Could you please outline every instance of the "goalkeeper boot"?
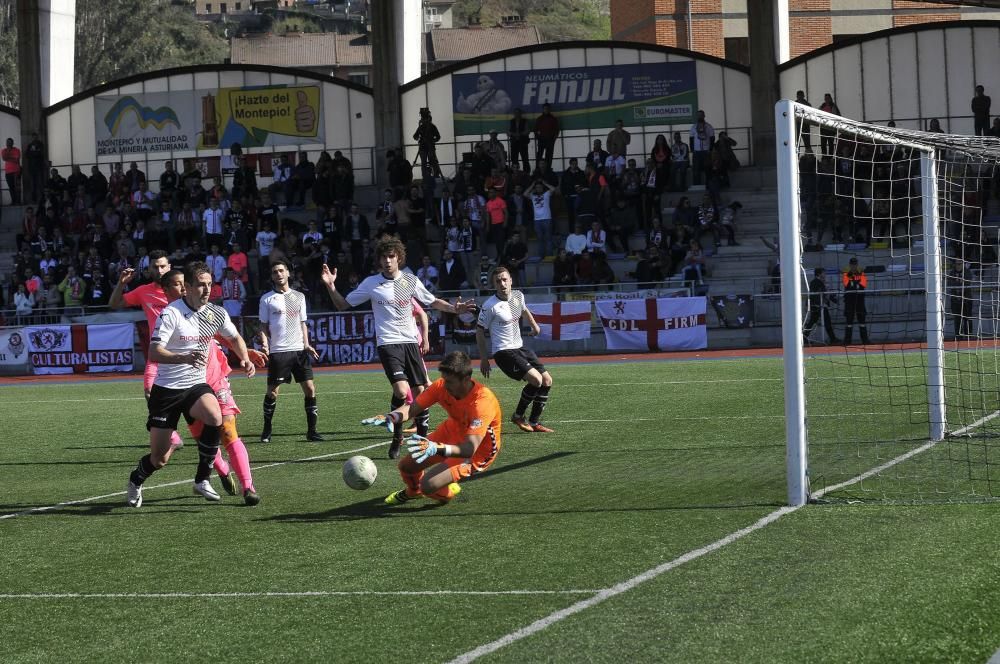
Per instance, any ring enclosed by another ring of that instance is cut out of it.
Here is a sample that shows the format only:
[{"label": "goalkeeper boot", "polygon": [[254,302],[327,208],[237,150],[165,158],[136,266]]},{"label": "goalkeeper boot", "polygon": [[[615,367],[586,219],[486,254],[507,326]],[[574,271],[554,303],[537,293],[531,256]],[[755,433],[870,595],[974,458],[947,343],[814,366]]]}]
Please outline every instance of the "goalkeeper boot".
[{"label": "goalkeeper boot", "polygon": [[231,471],[228,475],[224,475],[220,474],[219,477],[220,483],[224,491],[229,495],[234,496],[239,495],[237,490],[238,484],[235,472]]},{"label": "goalkeeper boot", "polygon": [[527,433],[530,433],[534,431],[534,429],[526,420],[523,415],[520,416],[515,414],[511,418],[511,422],[523,431]]},{"label": "goalkeeper boot", "polygon": [[843,342],[844,346],[849,346],[852,344],[853,330],[852,326],[845,329],[844,338]]},{"label": "goalkeeper boot", "polygon": [[545,426],[540,423],[535,423],[531,425],[531,431],[539,433],[554,433],[554,430]]},{"label": "goalkeeper boot", "polygon": [[406,489],[404,488],[393,493],[387,496],[384,500],[384,505],[400,505],[414,499],[420,496],[410,496],[406,493]]},{"label": "goalkeeper boot", "polygon": [[868,335],[867,328],[866,326],[860,326],[860,334],[863,345],[870,345],[871,343],[870,339]]}]

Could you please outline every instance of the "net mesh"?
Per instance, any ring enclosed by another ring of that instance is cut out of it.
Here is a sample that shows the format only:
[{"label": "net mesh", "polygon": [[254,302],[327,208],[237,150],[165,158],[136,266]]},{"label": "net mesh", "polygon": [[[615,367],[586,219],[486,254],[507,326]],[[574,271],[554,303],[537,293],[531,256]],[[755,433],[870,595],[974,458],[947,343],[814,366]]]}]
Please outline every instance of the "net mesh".
[{"label": "net mesh", "polygon": [[[808,470],[812,493],[826,499],[918,502],[987,499],[1000,496],[1000,353],[997,346],[1000,284],[997,263],[997,238],[1000,227],[1000,140],[966,137],[862,124],[797,106],[796,133],[812,132],[816,153],[798,144],[799,208],[802,253]],[[928,326],[928,298],[924,224],[933,220],[924,204],[925,179],[933,176],[937,186],[936,207],[941,244],[940,291],[946,436],[933,442],[929,388],[933,349],[938,345]],[[933,154],[936,174],[922,172],[921,155]]]}]

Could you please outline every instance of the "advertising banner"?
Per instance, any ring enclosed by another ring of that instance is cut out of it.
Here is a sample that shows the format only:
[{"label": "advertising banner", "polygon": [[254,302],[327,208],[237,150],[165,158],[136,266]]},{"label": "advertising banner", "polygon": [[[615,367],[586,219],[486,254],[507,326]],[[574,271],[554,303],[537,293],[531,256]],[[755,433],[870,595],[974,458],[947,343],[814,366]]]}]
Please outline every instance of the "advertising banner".
[{"label": "advertising banner", "polygon": [[606,338],[608,350],[666,351],[703,349],[707,347],[706,301],[703,297],[633,300],[608,300],[595,302]]},{"label": "advertising banner", "polygon": [[283,86],[227,88],[118,95],[99,95],[94,97],[97,151],[99,156],[225,148],[239,142],[244,148],[277,145],[295,145],[323,142],[322,109],[322,88],[318,85]]},{"label": "advertising banner", "polygon": [[310,341],[320,358],[314,362],[315,366],[366,363],[377,361],[374,317],[371,311],[309,315],[307,322]]},{"label": "advertising banner", "polygon": [[24,328],[30,361],[35,374],[58,374],[112,372],[125,372],[133,370],[134,323],[101,325],[65,325],[35,326]]},{"label": "advertising banner", "polygon": [[528,307],[539,326],[541,331],[537,338],[543,340],[572,340],[589,339],[591,335],[591,302],[576,302],[532,303]]},{"label": "advertising banner", "polygon": [[24,365],[28,362],[27,344],[23,328],[14,328],[10,329],[0,330],[0,366],[11,367]]},{"label": "advertising banner", "polygon": [[628,126],[647,125],[694,124],[698,110],[696,65],[694,61],[671,62],[457,74],[452,76],[454,131],[456,135],[485,134],[494,129],[505,133],[514,108],[521,108],[526,117],[533,118],[541,113],[543,104],[549,103],[562,129],[584,129],[611,128],[619,117]]}]

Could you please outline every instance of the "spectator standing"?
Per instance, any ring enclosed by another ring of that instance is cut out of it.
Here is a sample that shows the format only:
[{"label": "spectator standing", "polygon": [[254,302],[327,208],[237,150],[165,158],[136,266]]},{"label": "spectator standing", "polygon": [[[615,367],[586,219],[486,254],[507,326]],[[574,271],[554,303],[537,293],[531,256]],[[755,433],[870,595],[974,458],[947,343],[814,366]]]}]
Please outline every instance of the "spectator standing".
[{"label": "spectator standing", "polygon": [[205,261],[209,268],[213,278],[214,283],[218,283],[222,281],[227,265],[226,258],[220,254],[220,249],[218,244],[214,243],[210,245],[210,252]]},{"label": "spectator standing", "polygon": [[17,206],[21,204],[20,176],[21,174],[21,153],[19,149],[15,147],[13,138],[7,138],[5,147],[0,152],[0,159],[3,163],[5,179],[7,184],[11,199],[11,204]]},{"label": "spectator standing", "polygon": [[204,240],[207,247],[215,244],[219,246],[223,246],[225,240],[224,235],[224,223],[225,213],[219,206],[219,200],[212,198],[209,204],[209,208],[204,211],[202,215]]},{"label": "spectator standing", "polygon": [[985,94],[984,86],[976,85],[974,92],[974,96],[971,101],[971,108],[974,118],[974,135],[979,136],[984,136],[988,134],[990,125],[990,116],[991,98]]},{"label": "spectator standing", "polygon": [[232,246],[232,250],[227,259],[227,267],[233,270],[235,275],[243,284],[246,289],[249,289],[249,260],[247,254],[242,251],[243,244],[239,242],[235,242]]},{"label": "spectator standing", "polygon": [[508,132],[510,143],[510,156],[512,164],[516,165],[520,157],[524,172],[530,172],[529,149],[530,138],[527,119],[523,117],[522,109],[516,107],[513,112],[513,116],[509,123]]},{"label": "spectator standing", "polygon": [[673,137],[673,143],[670,148],[671,149],[672,189],[675,191],[683,192],[687,190],[687,171],[689,167],[689,158],[690,150],[688,145],[682,141],[681,132],[674,132]]},{"label": "spectator standing", "polygon": [[273,168],[272,184],[268,188],[273,198],[279,192],[283,193],[284,202],[287,207],[292,207],[294,196],[294,184],[292,180],[292,166],[290,162],[290,158],[288,154],[282,154],[280,158],[280,163]]},{"label": "spectator standing", "polygon": [[240,317],[242,313],[242,309],[247,295],[245,286],[236,273],[231,267],[226,267],[225,276],[221,281],[222,301],[222,305],[230,316],[234,320]]},{"label": "spectator standing", "polygon": [[531,201],[533,210],[534,224],[540,257],[544,258],[550,255],[553,248],[552,243],[552,223],[551,198],[555,187],[541,180],[536,180],[532,185],[532,191],[524,196]]},{"label": "spectator standing", "polygon": [[489,131],[489,138],[484,144],[484,149],[493,161],[494,167],[502,171],[506,171],[507,161],[507,154],[503,144],[498,138],[498,132],[495,128]]},{"label": "spectator standing", "polygon": [[609,132],[606,142],[606,147],[609,153],[623,156],[627,155],[628,149],[631,139],[630,133],[624,128],[622,119],[618,119],[615,123],[615,128]]},{"label": "spectator standing", "polygon": [[[824,156],[832,156],[836,153],[834,144],[835,130],[824,125],[820,129],[821,151]],[[819,109],[825,112],[837,115],[841,114],[839,108],[833,99],[831,93],[824,93],[824,102],[820,105]]]},{"label": "spectator standing", "polygon": [[699,109],[696,122],[690,129],[690,145],[692,153],[693,185],[703,185],[703,178],[709,162],[709,154],[715,142],[715,131],[713,126],[707,122],[705,112]]},{"label": "spectator standing", "polygon": [[389,150],[386,154],[387,165],[390,187],[397,195],[408,188],[413,179],[412,166],[401,151]]},{"label": "spectator standing", "polygon": [[[812,153],[810,123],[796,119],[795,125],[796,137],[796,146],[800,135],[806,152]],[[811,106],[803,90],[798,90],[796,94],[796,103],[806,106]]]},{"label": "spectator standing", "polygon": [[810,341],[810,335],[821,318],[830,344],[840,343],[836,336],[829,312],[829,307],[831,296],[827,294],[827,290],[824,278],[824,269],[818,266],[814,270],[814,277],[809,283],[809,291],[808,300],[809,308],[807,317],[803,326],[803,345],[808,345]]},{"label": "spectator standing", "polygon": [[28,201],[36,202],[42,197],[44,189],[46,162],[46,152],[45,145],[40,139],[38,133],[32,133],[31,140],[24,150],[24,170],[27,176],[25,183],[25,197]]},{"label": "spectator standing", "polygon": [[593,165],[596,170],[599,171],[604,168],[606,162],[609,156],[609,152],[603,149],[602,141],[596,138],[593,142],[591,151],[587,154],[586,161],[587,163]]},{"label": "spectator standing", "polygon": [[420,268],[418,268],[416,275],[426,289],[433,293],[438,290],[439,273],[437,268],[433,266],[430,256],[424,254]]},{"label": "spectator standing", "polygon": [[137,162],[131,162],[129,171],[125,172],[125,183],[128,187],[129,193],[140,190],[140,185],[146,182],[146,178],[145,173],[138,168]]},{"label": "spectator standing", "polygon": [[13,301],[15,308],[15,313],[17,317],[16,322],[17,325],[27,325],[32,323],[32,315],[36,302],[34,293],[29,293],[24,283],[19,283],[17,287],[17,291],[14,296]]},{"label": "spectator standing", "polygon": [[449,249],[445,249],[443,253],[442,261],[438,271],[438,284],[442,292],[455,291],[461,289],[463,283],[466,282],[466,273],[463,264],[455,256],[454,252]]},{"label": "spectator standing", "polygon": [[271,274],[270,257],[277,240],[277,234],[273,232],[270,222],[264,221],[261,229],[257,234],[255,240],[257,245],[258,261],[258,275],[259,285],[263,288],[267,287],[271,282]]},{"label": "spectator standing", "polygon": [[580,197],[580,193],[586,186],[586,175],[584,171],[578,167],[578,161],[576,157],[569,159],[569,166],[563,173],[560,183],[560,189],[562,196],[566,203],[567,211],[570,225],[574,224],[576,219],[576,213],[579,206]]},{"label": "spectator standing", "polygon": [[536,118],[534,129],[536,144],[536,165],[543,161],[551,168],[554,148],[560,129],[558,118],[552,113],[550,104],[543,104],[543,113]]},{"label": "spectator standing", "polygon": [[293,204],[300,208],[305,207],[306,193],[312,190],[316,181],[316,168],[314,163],[309,160],[307,151],[300,151],[298,161],[292,171],[292,183],[296,198],[295,202],[288,204]]},{"label": "spectator standing", "polygon": [[432,116],[428,108],[421,108],[420,113],[420,119],[416,130],[413,135],[413,139],[417,141],[418,147],[418,154],[421,164],[421,170],[426,180],[428,172],[437,177],[443,177],[436,155],[436,144],[442,139],[439,131],[432,121]]},{"label": "spectator standing", "polygon": [[852,257],[849,262],[849,267],[843,274],[845,326],[844,345],[851,345],[855,320],[859,323],[860,334],[862,343],[866,345],[870,343],[866,323],[865,292],[868,284],[866,275],[860,267],[857,257]]},{"label": "spectator standing", "polygon": [[487,234],[487,243],[493,247],[494,254],[493,258],[499,261],[506,241],[506,227],[508,219],[508,211],[506,202],[494,188],[488,192],[489,198],[485,206],[489,223]]}]

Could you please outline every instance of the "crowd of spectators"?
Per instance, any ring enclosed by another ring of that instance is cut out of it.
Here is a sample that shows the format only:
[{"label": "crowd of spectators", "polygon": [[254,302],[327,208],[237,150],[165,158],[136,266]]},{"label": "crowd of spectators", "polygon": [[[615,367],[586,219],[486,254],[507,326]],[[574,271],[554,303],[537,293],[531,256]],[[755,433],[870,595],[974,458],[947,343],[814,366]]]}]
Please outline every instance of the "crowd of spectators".
[{"label": "crowd of spectators", "polygon": [[[45,148],[36,136],[28,150],[31,173],[20,170],[20,154],[9,139],[3,160],[15,191],[18,178],[31,176],[36,195],[26,200],[13,271],[1,290],[0,308],[15,309],[16,321],[47,321],[80,312],[82,307],[105,305],[122,269],[132,268],[143,274],[153,250],[165,250],[174,264],[203,259],[212,267],[217,283],[216,299],[232,311],[269,288],[270,262],[281,257],[293,266],[292,284],[318,306],[324,306],[320,277],[323,263],[339,269],[338,287],[348,291],[374,270],[374,239],[388,233],[405,241],[416,273],[433,292],[484,287],[493,265],[507,265],[518,284],[525,284],[527,263],[551,260],[554,286],[606,285],[631,277],[654,283],[677,273],[702,281],[704,258],[694,247],[708,235],[718,245],[724,233],[733,244],[732,209],[719,207],[719,191],[727,185],[729,170],[738,166],[731,139],[715,131],[701,112],[686,141],[678,131],[670,142],[660,134],[648,155],[632,150],[632,137],[619,120],[604,141],[597,139],[588,153],[570,159],[562,174],[551,170],[552,145],[559,132],[557,117],[548,112],[536,120],[534,133],[524,130],[528,122],[517,112],[504,143],[496,130],[464,156],[452,178],[442,178],[434,146],[441,138],[429,112],[423,110],[415,137],[423,178],[414,181],[414,166],[399,149],[386,152],[389,185],[372,211],[357,204],[352,163],[344,154],[321,152],[314,163],[307,152],[280,155],[265,185],[258,162],[235,145],[225,175],[207,178],[195,160],[166,161],[154,187],[137,163],[91,166],[87,175],[78,165],[37,175],[37,163]],[[680,194],[688,188],[689,171],[695,183],[706,182],[706,196],[695,209],[683,197],[673,213],[663,205],[665,192]],[[645,262],[635,274],[616,274],[610,265],[615,257],[639,252]],[[532,135],[536,144],[535,167],[525,168]]]}]

